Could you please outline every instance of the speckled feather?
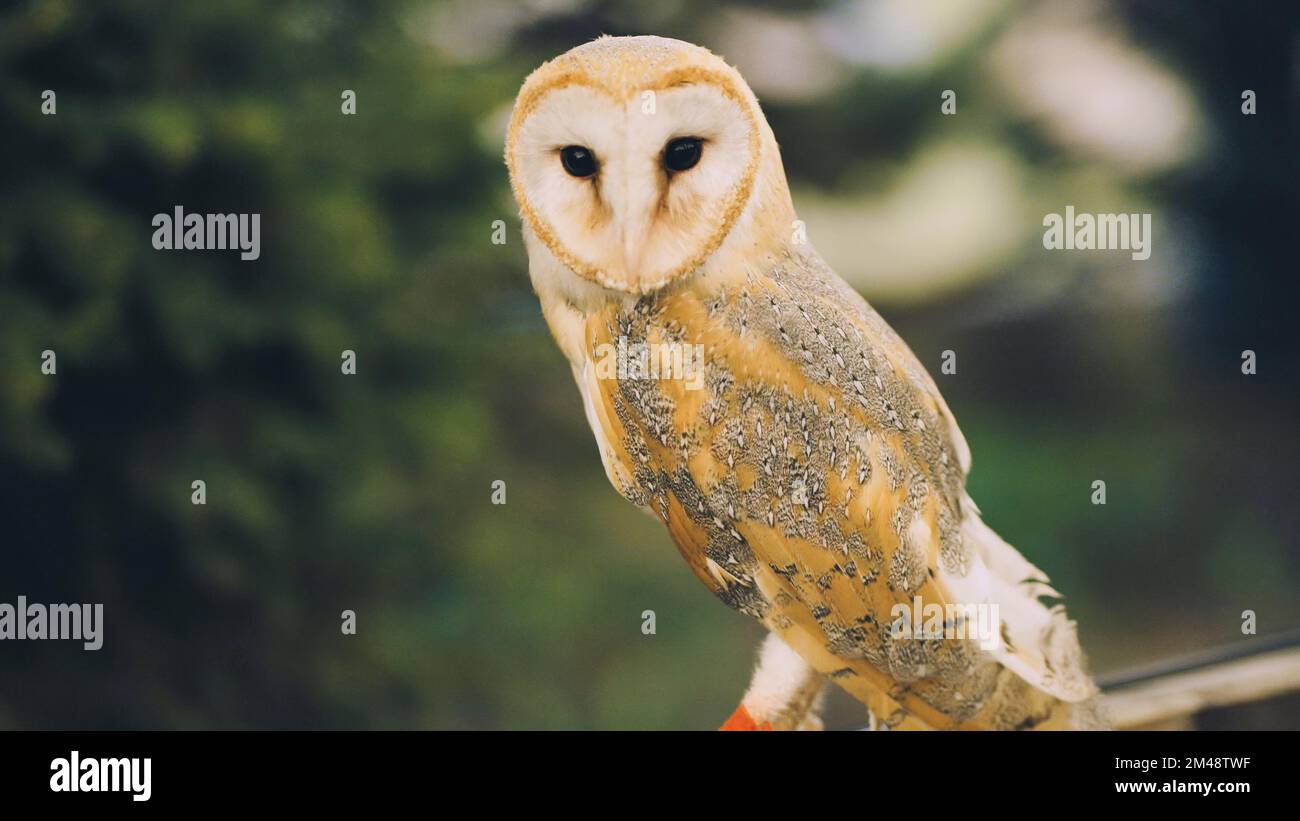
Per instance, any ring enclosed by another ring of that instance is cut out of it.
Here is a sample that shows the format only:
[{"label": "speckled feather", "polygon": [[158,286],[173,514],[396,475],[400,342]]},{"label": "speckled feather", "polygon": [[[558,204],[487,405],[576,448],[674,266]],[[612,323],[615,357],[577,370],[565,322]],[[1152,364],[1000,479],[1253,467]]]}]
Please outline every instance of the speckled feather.
[{"label": "speckled feather", "polygon": [[610,475],[621,494],[661,518],[694,573],[728,605],[761,621],[836,683],[868,704],[888,724],[936,728],[1012,728],[1072,726],[1085,720],[1059,694],[1081,702],[1092,693],[1078,658],[1060,662],[1073,681],[1030,685],[969,640],[892,638],[889,629],[891,606],[918,596],[927,604],[955,601],[934,572],[940,566],[959,576],[971,559],[960,526],[964,515],[965,447],[933,383],[907,347],[867,304],[808,250],[770,259],[764,273],[753,273],[733,292],[706,293],[688,284],[640,299],[631,309],[612,308],[587,320],[589,349],[624,338],[628,342],[704,344],[705,386],[693,392],[682,379],[589,380],[605,450],[617,467]]}]

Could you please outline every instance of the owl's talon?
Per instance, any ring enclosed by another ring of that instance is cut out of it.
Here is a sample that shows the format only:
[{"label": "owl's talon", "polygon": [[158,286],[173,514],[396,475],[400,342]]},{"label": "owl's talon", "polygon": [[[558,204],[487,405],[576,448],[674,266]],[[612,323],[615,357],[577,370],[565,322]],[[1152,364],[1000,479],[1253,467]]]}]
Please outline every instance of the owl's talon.
[{"label": "owl's talon", "polygon": [[719,727],[719,731],[771,731],[772,727],[769,721],[756,722],[742,703],[736,709],[728,719]]}]

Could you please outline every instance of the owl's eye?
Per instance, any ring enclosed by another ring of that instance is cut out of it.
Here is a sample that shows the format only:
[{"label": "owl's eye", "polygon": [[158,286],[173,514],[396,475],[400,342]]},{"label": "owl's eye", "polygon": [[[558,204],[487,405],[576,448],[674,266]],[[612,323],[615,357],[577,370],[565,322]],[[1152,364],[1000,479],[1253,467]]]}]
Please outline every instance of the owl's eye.
[{"label": "owl's eye", "polygon": [[567,173],[575,177],[584,178],[594,175],[597,170],[597,163],[593,153],[585,147],[574,145],[564,147],[561,151],[561,158],[563,166]]},{"label": "owl's eye", "polygon": [[694,137],[672,139],[665,147],[663,161],[666,168],[670,171],[679,172],[688,170],[696,165],[701,157],[702,149],[702,140]]}]

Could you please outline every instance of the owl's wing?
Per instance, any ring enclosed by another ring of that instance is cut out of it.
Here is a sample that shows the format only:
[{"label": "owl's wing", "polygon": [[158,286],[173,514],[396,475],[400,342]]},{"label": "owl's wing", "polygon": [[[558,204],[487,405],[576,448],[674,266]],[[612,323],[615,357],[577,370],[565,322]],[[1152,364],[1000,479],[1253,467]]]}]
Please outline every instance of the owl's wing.
[{"label": "owl's wing", "polygon": [[[703,296],[687,286],[590,319],[586,327],[593,360],[578,378],[610,479],[621,492],[662,519],[697,576],[728,603],[759,618],[850,692],[882,693],[932,726],[1032,726],[1052,714],[1054,701],[1079,702],[1092,694],[1073,629],[1061,608],[1042,605],[1038,596],[1054,595],[1045,576],[985,526],[964,490],[970,452],[935,384],[907,347],[873,310],[810,251],[774,261],[725,292]],[[900,638],[893,632],[899,606],[931,625],[982,639]],[[692,349],[703,355],[692,374]],[[624,357],[612,365],[608,358],[621,349]]]}]

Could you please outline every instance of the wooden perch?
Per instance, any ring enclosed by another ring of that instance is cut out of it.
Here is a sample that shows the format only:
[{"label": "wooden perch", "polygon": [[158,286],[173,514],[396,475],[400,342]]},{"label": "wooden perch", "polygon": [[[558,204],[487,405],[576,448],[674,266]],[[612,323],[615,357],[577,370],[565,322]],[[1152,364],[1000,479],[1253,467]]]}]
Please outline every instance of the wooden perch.
[{"label": "wooden perch", "polygon": [[1300,690],[1300,630],[1291,633],[1250,642],[1240,647],[1206,653],[1102,678],[1104,704],[1115,729],[1192,729],[1195,715],[1207,709],[1254,702]]}]

